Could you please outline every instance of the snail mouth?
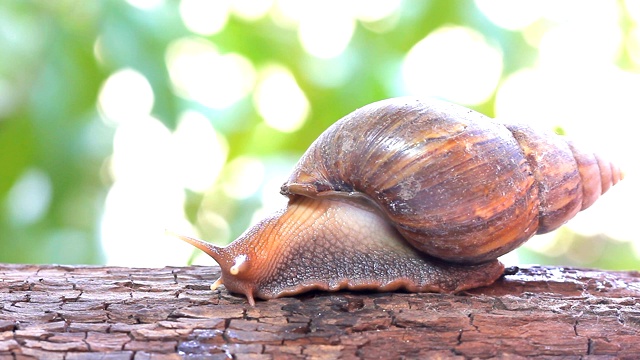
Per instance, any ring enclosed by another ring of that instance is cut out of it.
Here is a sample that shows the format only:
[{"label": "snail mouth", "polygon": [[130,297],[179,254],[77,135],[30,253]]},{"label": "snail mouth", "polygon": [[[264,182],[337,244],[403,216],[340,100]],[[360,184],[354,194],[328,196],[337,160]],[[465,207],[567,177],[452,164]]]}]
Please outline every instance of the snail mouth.
[{"label": "snail mouth", "polygon": [[[244,295],[251,306],[255,306],[255,299],[256,291],[255,287],[250,280],[246,280],[240,279],[236,276],[227,273],[223,271],[221,278],[213,285],[219,284],[217,285],[223,284],[228,291],[232,293],[237,294]],[[257,296],[266,300],[267,298],[261,296]],[[212,284],[212,291],[214,288]]]}]

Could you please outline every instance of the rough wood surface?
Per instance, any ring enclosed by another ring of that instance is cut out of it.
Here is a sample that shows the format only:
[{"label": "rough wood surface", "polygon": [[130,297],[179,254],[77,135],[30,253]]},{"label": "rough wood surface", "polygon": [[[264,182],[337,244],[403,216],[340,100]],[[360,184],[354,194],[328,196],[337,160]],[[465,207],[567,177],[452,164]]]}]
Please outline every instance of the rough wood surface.
[{"label": "rough wood surface", "polygon": [[0,264],[0,359],[171,359],[186,358],[286,359],[453,358],[458,359],[500,357],[513,358],[538,356],[544,358],[638,358],[640,353],[640,274],[636,272],[607,272],[566,268],[530,267],[505,277],[492,286],[457,295],[392,293],[314,293],[296,297],[258,302],[255,307],[249,307],[244,298],[231,295],[223,289],[211,293],[209,286],[217,277],[217,267],[172,267],[153,269],[108,267],[16,265]]}]

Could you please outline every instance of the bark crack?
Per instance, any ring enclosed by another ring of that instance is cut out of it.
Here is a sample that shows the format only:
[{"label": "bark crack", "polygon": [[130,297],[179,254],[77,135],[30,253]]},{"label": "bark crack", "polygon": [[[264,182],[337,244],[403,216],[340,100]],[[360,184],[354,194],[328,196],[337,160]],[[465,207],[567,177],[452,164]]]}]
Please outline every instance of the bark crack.
[{"label": "bark crack", "polygon": [[640,313],[637,300],[640,296],[640,276],[633,272],[600,272],[593,270],[534,267],[522,268],[517,274],[505,276],[492,286],[459,294],[358,293],[354,292],[318,293],[304,297],[290,297],[258,302],[255,307],[249,307],[244,299],[229,294],[225,289],[212,293],[208,287],[218,268],[199,267],[148,269],[105,267],[70,267],[0,264],[0,359],[47,358],[69,358],[110,353],[119,358],[170,358],[177,353],[185,357],[224,356],[238,358],[251,354],[274,358],[377,358],[383,348],[387,358],[427,358],[456,356],[467,359],[499,356],[526,357],[544,356],[578,358],[586,354],[618,358],[633,358],[640,350]]}]

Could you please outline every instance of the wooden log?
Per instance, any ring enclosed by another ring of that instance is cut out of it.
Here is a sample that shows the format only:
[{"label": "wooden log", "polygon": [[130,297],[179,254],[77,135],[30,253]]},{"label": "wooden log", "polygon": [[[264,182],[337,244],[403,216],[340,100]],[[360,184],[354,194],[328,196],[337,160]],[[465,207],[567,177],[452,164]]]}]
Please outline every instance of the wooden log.
[{"label": "wooden log", "polygon": [[422,293],[312,293],[294,297],[258,302],[255,307],[249,306],[244,298],[229,294],[224,288],[212,292],[208,287],[219,275],[217,267],[169,267],[156,269],[113,267],[0,264],[0,359],[178,359],[183,357],[222,359],[376,359],[423,358],[463,359],[497,357],[510,358],[539,357],[634,359],[640,357],[640,273],[553,267],[528,267],[506,276],[491,286],[455,295]]}]

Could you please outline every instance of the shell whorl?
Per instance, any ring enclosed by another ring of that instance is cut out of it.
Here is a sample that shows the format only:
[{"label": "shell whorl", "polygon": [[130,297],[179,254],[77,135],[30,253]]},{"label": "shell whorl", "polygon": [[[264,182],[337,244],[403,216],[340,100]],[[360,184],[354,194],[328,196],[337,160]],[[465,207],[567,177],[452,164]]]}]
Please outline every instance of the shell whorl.
[{"label": "shell whorl", "polygon": [[595,154],[583,151],[572,142],[553,133],[543,131],[521,124],[505,124],[515,137],[523,151],[527,161],[531,166],[538,187],[539,215],[540,220],[536,233],[541,234],[555,230],[578,213],[592,205],[600,195],[605,193],[608,189],[622,178],[622,174],[619,168]]},{"label": "shell whorl", "polygon": [[357,110],[335,123],[314,142],[300,160],[290,178],[282,187],[282,193],[289,196],[330,197],[369,203],[387,217],[407,240],[423,252],[445,260],[468,263],[484,262],[497,257],[517,247],[535,234],[553,230],[594,202],[596,198],[622,177],[620,170],[597,156],[582,152],[571,143],[554,134],[537,132],[524,125],[502,124],[472,110],[442,101],[396,98],[373,103]]}]

